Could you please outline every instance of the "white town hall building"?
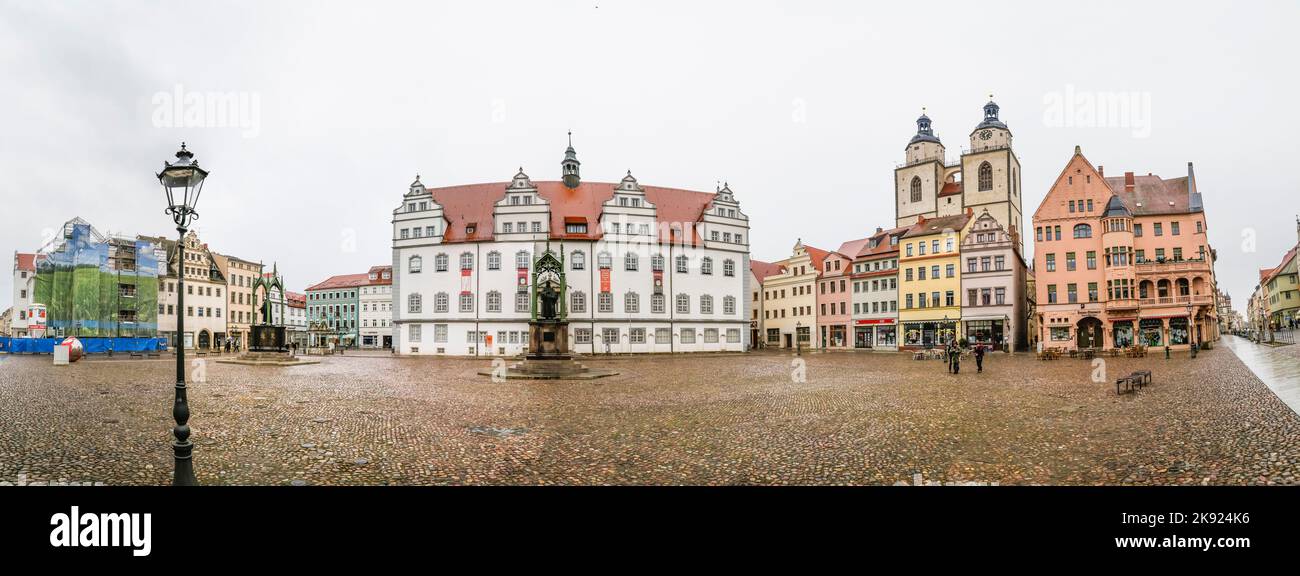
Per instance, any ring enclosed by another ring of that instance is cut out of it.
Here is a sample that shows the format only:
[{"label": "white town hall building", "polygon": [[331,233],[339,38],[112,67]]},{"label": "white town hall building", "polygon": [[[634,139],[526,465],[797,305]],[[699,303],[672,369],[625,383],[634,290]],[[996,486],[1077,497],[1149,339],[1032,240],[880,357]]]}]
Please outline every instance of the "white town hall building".
[{"label": "white town hall building", "polygon": [[417,177],[393,214],[393,316],[397,353],[405,355],[518,355],[528,344],[532,264],[548,248],[564,259],[570,348],[579,354],[744,351],[749,340],[749,226],[728,186],[711,193],[640,185],[630,173],[619,183],[582,182],[579,163],[571,142],[562,165],[563,180],[533,182],[521,169],[510,182],[426,188]]}]

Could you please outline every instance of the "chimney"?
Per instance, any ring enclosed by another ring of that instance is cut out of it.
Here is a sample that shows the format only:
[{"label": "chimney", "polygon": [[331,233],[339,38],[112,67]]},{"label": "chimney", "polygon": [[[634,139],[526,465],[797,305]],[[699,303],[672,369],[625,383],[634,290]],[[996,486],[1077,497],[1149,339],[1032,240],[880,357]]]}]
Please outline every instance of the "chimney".
[{"label": "chimney", "polygon": [[1192,162],[1188,162],[1187,188],[1188,190],[1188,202],[1189,210],[1194,211],[1203,211],[1203,202],[1200,194],[1197,189]]},{"label": "chimney", "polygon": [[1099,165],[1097,168],[1098,168],[1098,172],[1101,177],[1104,178],[1104,166]]},{"label": "chimney", "polygon": [[879,234],[883,232],[883,230],[882,228],[878,226],[876,229],[876,234]]},{"label": "chimney", "polygon": [[1130,192],[1130,193],[1134,191],[1135,183],[1134,172],[1125,172],[1125,192]]}]

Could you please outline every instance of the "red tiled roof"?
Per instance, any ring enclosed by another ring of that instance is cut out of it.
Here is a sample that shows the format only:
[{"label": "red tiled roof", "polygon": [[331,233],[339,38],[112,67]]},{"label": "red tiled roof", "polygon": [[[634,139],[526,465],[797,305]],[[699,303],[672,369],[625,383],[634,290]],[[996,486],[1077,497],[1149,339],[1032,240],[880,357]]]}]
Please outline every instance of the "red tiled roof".
[{"label": "red tiled roof", "polygon": [[927,219],[911,226],[905,234],[906,237],[913,237],[939,233],[946,229],[950,229],[956,231],[962,230],[970,219],[970,215],[964,212],[963,214]]},{"label": "red tiled roof", "polygon": [[842,243],[836,251],[837,252],[851,259],[854,258],[869,245],[871,237],[867,237],[855,240],[852,240]]},{"label": "red tiled roof", "polygon": [[811,259],[814,267],[818,272],[821,272],[823,268],[825,259],[830,255],[830,252],[821,249],[806,245],[804,247]]},{"label": "red tiled roof", "polygon": [[902,236],[910,227],[901,227],[887,230],[885,230],[872,236],[873,239],[879,238],[879,243],[875,248],[871,248],[869,243],[863,247],[863,248],[854,258],[860,258],[897,253],[899,250],[898,244],[890,244],[890,237],[895,235]]},{"label": "red tiled roof", "polygon": [[961,183],[957,182],[951,182],[946,182],[937,197],[942,197],[960,194],[962,190]]},{"label": "red tiled roof", "polygon": [[[382,265],[380,266],[372,266],[367,273],[368,285],[392,285],[392,265]],[[389,278],[385,279],[383,274],[386,270],[389,274]],[[371,274],[375,275],[375,280],[368,280]]]},{"label": "red tiled roof", "polygon": [[306,303],[306,295],[289,291],[286,294],[287,304],[292,307],[305,307]]},{"label": "red tiled roof", "polygon": [[35,254],[27,253],[16,253],[16,265],[18,270],[23,270],[31,272],[35,272]]},{"label": "red tiled roof", "polygon": [[1187,186],[1187,176],[1166,180],[1154,175],[1134,175],[1134,191],[1126,191],[1126,176],[1122,175],[1117,177],[1106,177],[1105,180],[1111,189],[1134,215],[1169,214],[1189,213],[1190,197]]},{"label": "red tiled roof", "polygon": [[778,264],[765,262],[750,259],[750,268],[756,278],[761,281],[768,277],[782,273],[784,271],[784,267]]},{"label": "red tiled roof", "polygon": [[341,275],[331,277],[323,282],[307,288],[307,291],[312,291],[363,286],[369,283],[368,273]]},{"label": "red tiled roof", "polygon": [[1280,264],[1277,267],[1261,269],[1260,272],[1260,283],[1268,283],[1275,275],[1285,268],[1286,268],[1289,262],[1296,254],[1298,248],[1294,247],[1283,256]]},{"label": "red tiled roof", "polygon": [[[550,204],[551,237],[557,239],[600,239],[602,232],[597,224],[603,204],[612,198],[616,184],[584,181],[572,190],[559,181],[534,182],[540,196]],[[443,240],[447,243],[492,240],[492,214],[495,204],[505,196],[507,182],[498,182],[427,189],[442,207],[449,226]],[[713,193],[649,186],[643,186],[647,201],[657,207],[657,217],[660,224],[681,223],[684,234],[690,235],[684,241],[694,245],[701,242],[693,224],[699,221],[705,208],[715,198]],[[589,228],[587,234],[567,234],[563,225],[567,222],[587,222]],[[671,237],[668,227],[660,226],[660,240],[666,242],[684,240]],[[476,225],[475,235],[466,235],[466,226],[471,223]]]}]

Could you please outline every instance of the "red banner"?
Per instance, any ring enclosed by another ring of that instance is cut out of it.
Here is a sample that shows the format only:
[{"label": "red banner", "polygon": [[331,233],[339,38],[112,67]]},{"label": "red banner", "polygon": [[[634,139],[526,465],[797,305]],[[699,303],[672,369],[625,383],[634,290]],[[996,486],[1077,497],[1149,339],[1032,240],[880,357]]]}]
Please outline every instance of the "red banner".
[{"label": "red banner", "polygon": [[528,285],[528,268],[517,268],[517,282],[518,286],[523,287]]},{"label": "red banner", "polygon": [[856,321],[856,325],[863,325],[886,324],[893,324],[895,320],[887,318],[885,319],[861,319]]},{"label": "red banner", "polygon": [[471,276],[472,270],[468,269],[461,269],[461,293],[472,293],[472,280]]},{"label": "red banner", "polygon": [[602,268],[600,271],[601,281],[600,279],[601,292],[611,292],[611,270],[608,268]]}]

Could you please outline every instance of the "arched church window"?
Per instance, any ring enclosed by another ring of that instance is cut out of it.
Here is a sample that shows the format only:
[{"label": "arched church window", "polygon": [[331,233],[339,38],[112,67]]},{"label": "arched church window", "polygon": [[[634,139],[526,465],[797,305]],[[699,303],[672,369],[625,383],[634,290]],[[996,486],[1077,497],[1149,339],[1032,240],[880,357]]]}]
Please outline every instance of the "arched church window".
[{"label": "arched church window", "polygon": [[911,202],[920,202],[922,197],[921,186],[921,181],[919,177],[914,176],[911,182],[910,199]]},{"label": "arched church window", "polygon": [[989,162],[985,161],[980,166],[978,170],[978,187],[979,191],[990,191],[993,187],[993,173],[991,165]]}]

